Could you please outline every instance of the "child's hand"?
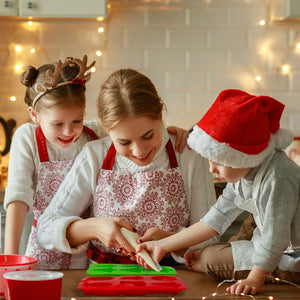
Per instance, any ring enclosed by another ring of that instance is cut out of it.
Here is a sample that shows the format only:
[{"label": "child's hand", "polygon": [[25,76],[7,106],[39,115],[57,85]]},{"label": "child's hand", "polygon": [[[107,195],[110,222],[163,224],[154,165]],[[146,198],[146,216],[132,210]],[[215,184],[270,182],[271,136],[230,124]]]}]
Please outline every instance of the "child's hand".
[{"label": "child's hand", "polygon": [[248,294],[254,295],[258,293],[259,293],[261,284],[258,282],[254,280],[246,279],[242,280],[239,280],[234,284],[226,289],[226,291],[231,293],[232,294],[237,294],[235,295],[243,294],[247,295]]},{"label": "child's hand", "polygon": [[[146,242],[138,245],[136,251],[137,249],[137,253],[141,252],[143,249],[147,250],[152,257],[158,262],[162,259],[166,252],[160,247],[159,242],[160,241],[153,241],[149,242]],[[144,261],[139,259],[137,259],[137,262],[143,266],[144,266]]]},{"label": "child's hand", "polygon": [[181,153],[182,153],[184,149],[187,144],[187,139],[189,135],[189,133],[187,130],[174,126],[171,126],[167,127],[168,132],[173,135],[176,135],[175,148],[175,150]]}]

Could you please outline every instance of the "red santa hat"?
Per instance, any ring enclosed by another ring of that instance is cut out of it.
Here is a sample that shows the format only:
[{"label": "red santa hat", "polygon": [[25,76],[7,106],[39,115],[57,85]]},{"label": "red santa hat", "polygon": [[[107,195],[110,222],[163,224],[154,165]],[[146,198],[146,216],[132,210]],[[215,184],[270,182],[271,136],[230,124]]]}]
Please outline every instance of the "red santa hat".
[{"label": "red santa hat", "polygon": [[204,116],[194,128],[188,139],[188,145],[194,150],[203,156],[214,162],[234,168],[244,168],[255,167],[262,163],[266,156],[274,149],[284,149],[293,141],[293,133],[288,129],[280,129],[280,119],[284,108],[283,104],[272,98],[267,96],[255,96],[239,90],[229,89],[221,92],[214,103]]}]

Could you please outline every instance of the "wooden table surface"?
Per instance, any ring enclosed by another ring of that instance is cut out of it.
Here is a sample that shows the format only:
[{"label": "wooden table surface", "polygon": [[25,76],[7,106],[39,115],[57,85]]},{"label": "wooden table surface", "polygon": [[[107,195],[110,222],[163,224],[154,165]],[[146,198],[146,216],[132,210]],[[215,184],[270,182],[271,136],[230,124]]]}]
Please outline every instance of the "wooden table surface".
[{"label": "wooden table surface", "polygon": [[[216,292],[217,286],[220,283],[203,274],[189,271],[184,269],[182,270],[177,270],[177,277],[181,278],[189,288],[180,292],[176,295],[167,294],[149,295],[145,296],[127,297],[123,296],[117,297],[92,296],[84,295],[82,290],[78,290],[77,286],[83,278],[88,277],[85,270],[71,270],[61,271],[64,273],[62,291],[62,296],[61,300],[77,300],[82,299],[89,300],[96,299],[111,300],[115,299],[140,300],[144,299],[163,300],[167,299],[171,300],[182,299],[189,300],[204,299],[208,300],[213,299],[240,299],[245,300],[250,299],[256,299],[293,300],[300,299],[300,288],[287,284],[279,283],[281,284],[266,284],[263,286],[260,294],[256,295],[252,298],[250,296],[246,296],[224,295],[225,289],[230,284],[224,283],[219,287],[217,296],[211,295]],[[274,298],[270,298],[271,295]]]}]

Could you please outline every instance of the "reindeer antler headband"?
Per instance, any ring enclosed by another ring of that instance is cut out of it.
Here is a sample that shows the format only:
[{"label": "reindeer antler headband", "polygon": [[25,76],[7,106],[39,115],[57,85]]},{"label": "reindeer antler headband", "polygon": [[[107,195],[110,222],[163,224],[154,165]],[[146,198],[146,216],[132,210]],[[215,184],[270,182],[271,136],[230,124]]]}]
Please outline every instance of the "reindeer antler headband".
[{"label": "reindeer antler headband", "polygon": [[46,94],[52,90],[58,88],[62,86],[73,84],[77,84],[85,86],[85,82],[90,79],[90,72],[88,72],[95,64],[97,62],[93,61],[88,67],[87,64],[87,55],[84,55],[82,60],[75,57],[74,62],[78,64],[80,68],[78,75],[71,81],[67,81],[59,83],[57,83],[58,78],[61,71],[72,61],[68,61],[63,63],[59,60],[55,69],[54,73],[49,69],[46,73],[47,77],[51,79],[50,83],[45,83],[44,85],[36,84],[34,88],[39,94],[33,99],[32,107],[34,107],[39,99]]}]

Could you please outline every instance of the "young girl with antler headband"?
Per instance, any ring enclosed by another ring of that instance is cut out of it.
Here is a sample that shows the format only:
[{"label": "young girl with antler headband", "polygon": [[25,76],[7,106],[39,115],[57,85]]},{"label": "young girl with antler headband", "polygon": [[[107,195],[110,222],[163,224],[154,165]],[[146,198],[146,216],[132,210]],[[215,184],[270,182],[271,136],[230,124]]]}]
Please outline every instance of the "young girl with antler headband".
[{"label": "young girl with antler headband", "polygon": [[[46,250],[39,247],[36,241],[36,225],[38,219],[48,205],[85,143],[98,138],[100,131],[100,127],[96,121],[83,122],[85,107],[85,83],[90,77],[89,70],[94,66],[94,62],[87,66],[87,56],[85,55],[82,60],[78,59],[68,59],[63,63],[59,60],[57,64],[46,64],[37,69],[31,66],[21,75],[21,82],[27,86],[24,102],[28,105],[28,110],[32,120],[35,124],[27,123],[19,127],[15,132],[10,153],[8,183],[5,193],[4,207],[7,211],[5,235],[5,254],[18,254],[21,235],[24,227],[25,218],[28,211],[33,211],[34,217],[34,222],[25,254],[38,258],[37,269],[78,269],[87,267],[87,258],[85,254],[73,255]],[[171,129],[177,136],[177,148],[180,152],[186,143],[187,131],[172,127]]]}]

